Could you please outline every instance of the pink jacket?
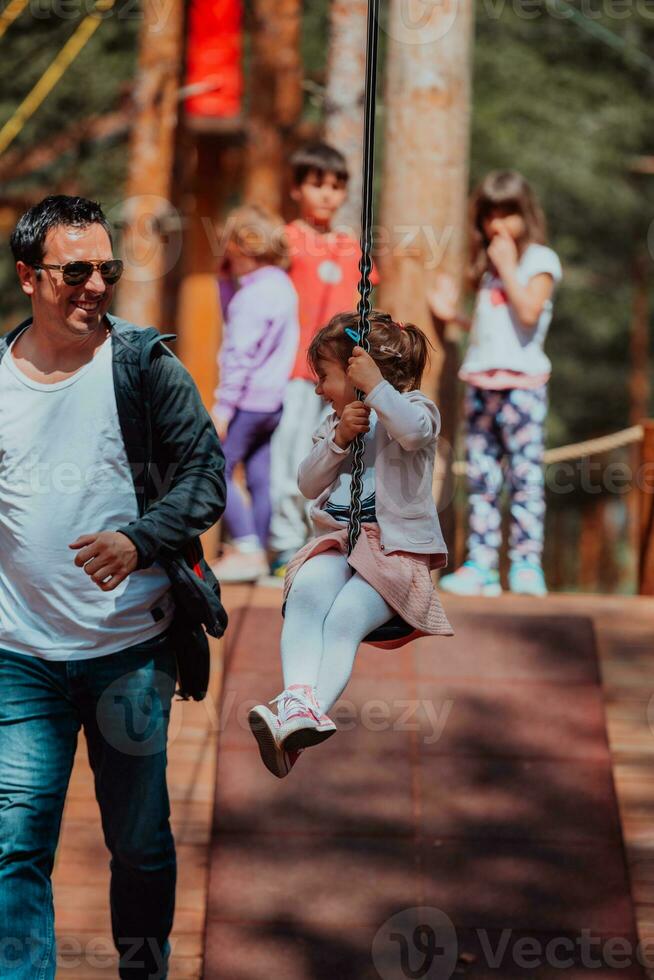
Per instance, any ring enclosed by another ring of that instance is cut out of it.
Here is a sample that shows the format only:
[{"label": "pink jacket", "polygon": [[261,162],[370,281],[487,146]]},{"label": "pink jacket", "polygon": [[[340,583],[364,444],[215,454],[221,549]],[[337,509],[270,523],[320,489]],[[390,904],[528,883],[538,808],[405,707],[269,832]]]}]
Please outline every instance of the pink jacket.
[{"label": "pink jacket", "polygon": [[[365,403],[378,415],[374,438],[376,515],[380,530],[381,549],[387,552],[403,551],[421,554],[447,555],[432,491],[433,474],[437,440],[440,429],[440,415],[434,403],[418,390],[401,394],[383,379],[366,398]],[[314,502],[310,512],[318,536],[344,527],[322,509],[333,490],[339,473],[350,462],[351,446],[344,450],[335,445],[333,435],[339,420],[333,412],[324,421],[313,436],[314,447],[299,466],[298,483],[302,495]]]}]

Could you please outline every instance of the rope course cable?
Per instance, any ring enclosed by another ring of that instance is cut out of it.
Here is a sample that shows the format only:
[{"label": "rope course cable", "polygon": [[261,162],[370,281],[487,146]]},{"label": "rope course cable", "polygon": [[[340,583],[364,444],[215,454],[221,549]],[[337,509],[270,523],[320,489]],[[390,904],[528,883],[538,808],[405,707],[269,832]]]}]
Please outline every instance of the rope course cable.
[{"label": "rope course cable", "polygon": [[[577,443],[568,445],[545,451],[543,459],[544,463],[549,465],[605,453],[620,448],[642,441],[644,437],[644,430],[642,425],[636,425],[614,433]],[[452,470],[455,475],[465,475],[467,471],[467,465],[465,461],[457,461],[452,465]]]},{"label": "rope course cable", "polygon": [[[374,169],[375,114],[379,25],[379,0],[369,0],[368,7],[364,110],[363,172],[361,235],[361,248],[359,294],[360,298],[357,309],[359,316],[359,344],[367,353],[370,349],[369,341],[371,304],[370,299],[371,288],[370,277],[372,267],[373,183]],[[361,532],[361,513],[363,485],[363,471],[364,437],[361,433],[353,442],[352,461],[350,516],[348,536],[348,549],[351,554]],[[357,399],[364,400],[364,393],[356,390]]]},{"label": "rope course cable", "polygon": [[589,15],[578,9],[567,0],[545,0],[545,6],[557,18],[565,17],[571,20],[582,30],[617,51],[625,55],[634,63],[651,72],[654,70],[654,60],[644,51],[636,46],[629,37],[620,35],[594,20]]},{"label": "rope course cable", "polygon": [[0,131],[0,154],[4,153],[63,76],[65,72],[90,39],[102,22],[102,15],[110,10],[115,4],[116,0],[98,0],[93,12],[86,16],[49,66],[34,87]]},{"label": "rope course cable", "polygon": [[0,14],[0,39],[9,27],[21,14],[27,5],[28,0],[11,0]]}]

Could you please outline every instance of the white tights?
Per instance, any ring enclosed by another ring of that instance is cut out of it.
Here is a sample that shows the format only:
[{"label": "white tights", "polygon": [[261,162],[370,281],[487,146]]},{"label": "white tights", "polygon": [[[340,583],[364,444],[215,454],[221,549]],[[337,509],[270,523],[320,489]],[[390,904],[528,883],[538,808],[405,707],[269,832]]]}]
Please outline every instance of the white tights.
[{"label": "white tights", "polygon": [[394,615],[391,607],[365,580],[348,565],[346,557],[334,550],[313,556],[296,573],[287,601],[281,643],[281,653],[285,688],[298,683],[316,688],[318,701],[323,711],[328,712],[345,688],[351,675],[358,646],[367,634],[385,623]]}]

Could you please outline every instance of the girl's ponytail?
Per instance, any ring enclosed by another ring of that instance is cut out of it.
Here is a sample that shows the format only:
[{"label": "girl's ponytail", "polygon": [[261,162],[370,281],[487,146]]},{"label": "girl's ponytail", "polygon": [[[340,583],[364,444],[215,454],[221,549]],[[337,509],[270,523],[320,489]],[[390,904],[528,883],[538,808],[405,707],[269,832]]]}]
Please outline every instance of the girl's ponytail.
[{"label": "girl's ponytail", "polygon": [[429,360],[429,341],[423,332],[416,326],[409,323],[402,326],[400,335],[403,343],[407,372],[410,376],[407,380],[409,382],[405,390],[413,390],[419,388],[422,377]]}]

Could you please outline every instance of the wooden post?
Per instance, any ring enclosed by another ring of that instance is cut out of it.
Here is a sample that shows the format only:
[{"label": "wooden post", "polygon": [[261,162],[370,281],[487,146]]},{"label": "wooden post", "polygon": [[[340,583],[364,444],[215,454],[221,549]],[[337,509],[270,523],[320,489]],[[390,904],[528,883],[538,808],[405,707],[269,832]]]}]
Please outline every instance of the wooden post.
[{"label": "wooden post", "polygon": [[184,245],[181,275],[177,295],[177,326],[178,338],[176,352],[192,375],[201,393],[205,406],[210,410],[217,377],[216,356],[219,347],[221,323],[216,275],[219,258],[213,254],[211,235],[217,213],[215,192],[222,179],[216,149],[217,137],[203,134],[189,138],[186,144],[187,166],[181,203],[184,216]]},{"label": "wooden post", "polygon": [[253,0],[252,56],[250,78],[250,112],[248,120],[248,146],[244,195],[247,201],[264,205],[277,212],[282,210],[282,192],[286,145],[284,140],[300,115],[302,104],[302,68],[300,54],[301,0]]},{"label": "wooden post", "polygon": [[179,256],[167,247],[166,229],[173,212],[170,202],[178,108],[178,93],[181,74],[184,10],[183,0],[169,0],[163,19],[161,4],[152,0],[144,0],[141,6],[143,18],[140,39],[139,63],[134,95],[137,111],[131,130],[128,176],[125,197],[118,216],[123,228],[121,254],[126,266],[117,295],[117,314],[141,325],[162,326],[163,278],[171,270]]},{"label": "wooden post", "polygon": [[330,40],[328,61],[325,109],[325,139],[343,153],[346,158],[350,175],[348,199],[338,215],[338,223],[347,226],[355,238],[359,238],[362,200],[363,107],[365,80],[367,0],[332,0],[330,19]]},{"label": "wooden post", "polygon": [[579,546],[579,561],[578,584],[584,592],[596,591],[599,579],[599,569],[602,546],[605,504],[605,498],[600,496],[588,500],[581,510],[581,528]]},{"label": "wooden post", "polygon": [[[217,229],[218,220],[223,217],[230,201],[239,196],[243,165],[243,149],[238,134],[196,133],[181,131],[178,152],[179,173],[177,179],[180,188],[178,206],[183,215],[184,233],[184,247],[176,297],[177,342],[175,350],[195,380],[206,408],[211,409],[218,377],[217,356],[222,339],[222,323],[216,275],[219,258],[220,241]],[[203,535],[204,552],[211,558],[216,557],[219,541],[219,527],[215,526]]]},{"label": "wooden post", "polygon": [[639,547],[638,578],[639,594],[654,596],[654,420],[643,421],[644,433],[639,470],[636,475],[640,502],[639,515]]},{"label": "wooden post", "polygon": [[[565,530],[565,510],[560,507],[550,507],[547,512],[546,519],[546,525],[545,546],[543,560],[545,575],[550,591],[555,592],[563,591],[565,584],[565,544],[567,537]],[[560,544],[553,548],[549,547],[550,540]]]},{"label": "wooden post", "polygon": [[[649,255],[643,252],[638,242],[633,263],[632,280],[633,284],[632,313],[630,331],[630,371],[629,380],[630,424],[635,425],[648,415],[649,389],[648,364],[649,360],[649,279],[648,273]],[[641,495],[634,482],[633,488],[627,500],[630,547],[633,563],[630,570],[632,574],[640,584],[640,566],[641,544],[640,517]],[[628,451],[629,461],[634,473],[638,472],[641,454],[641,446],[635,443]]]},{"label": "wooden post", "polygon": [[[426,300],[426,292],[437,271],[447,272],[461,282],[464,262],[467,194],[473,12],[472,0],[448,0],[428,6],[420,0],[390,0],[386,77],[386,142],[381,215],[386,244],[378,242],[381,281],[380,305],[402,320],[414,322],[425,331],[435,345],[431,366],[422,383],[426,393],[438,400],[444,422],[435,489],[440,506],[452,496],[450,462],[456,429],[457,380],[455,347],[444,335],[438,336]],[[441,516],[449,545],[454,537],[452,507]]]},{"label": "wooden post", "polygon": [[648,368],[649,352],[649,290],[648,271],[651,260],[649,254],[639,251],[634,260],[633,269],[633,294],[630,339],[630,423],[634,426],[647,416],[649,397],[649,372]]}]

